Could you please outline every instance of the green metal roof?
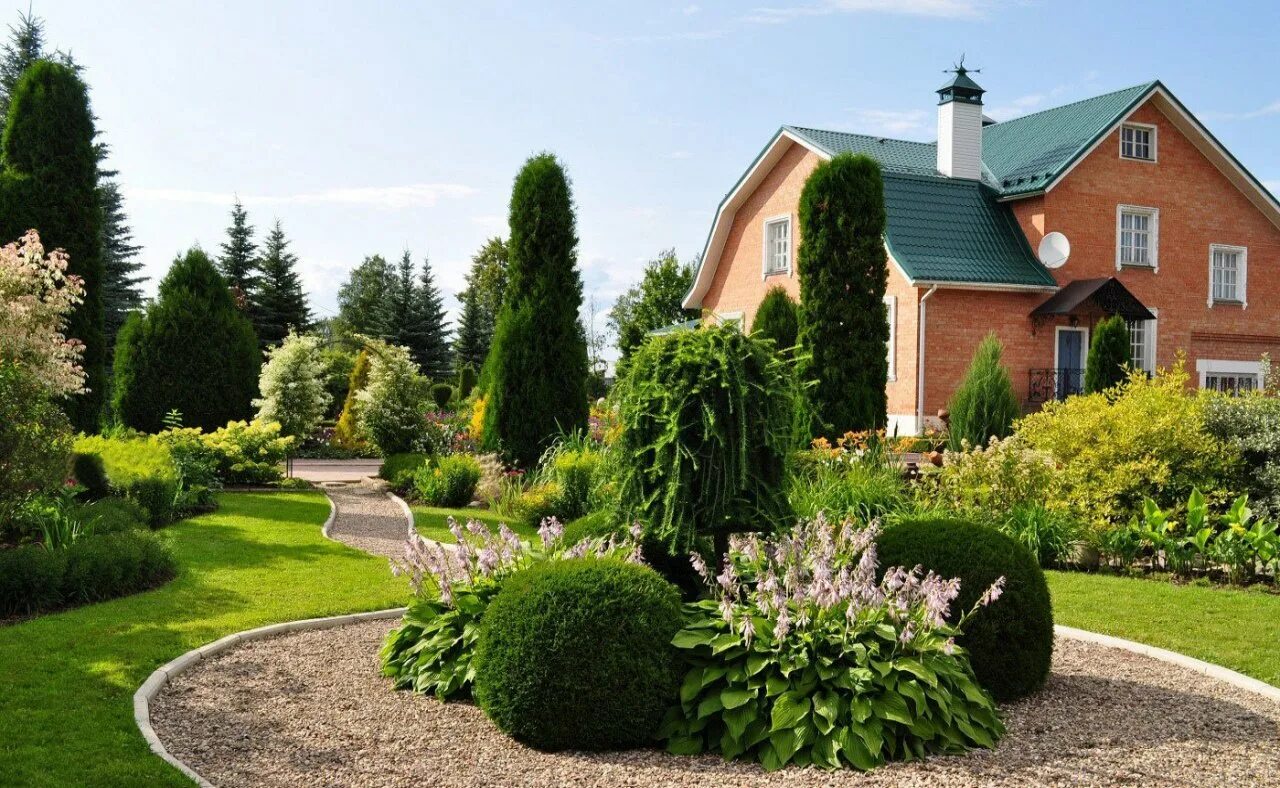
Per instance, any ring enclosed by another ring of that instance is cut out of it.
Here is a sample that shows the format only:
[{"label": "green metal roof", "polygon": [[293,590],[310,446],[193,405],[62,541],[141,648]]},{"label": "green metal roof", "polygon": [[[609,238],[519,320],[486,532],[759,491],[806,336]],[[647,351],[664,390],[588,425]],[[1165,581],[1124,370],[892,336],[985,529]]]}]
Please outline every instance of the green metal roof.
[{"label": "green metal roof", "polygon": [[815,147],[832,156],[842,153],[865,154],[878,161],[884,170],[914,174],[937,176],[936,163],[936,144],[899,140],[873,136],[784,125],[783,129],[800,137]]},{"label": "green metal roof", "polygon": [[993,284],[1052,288],[1056,286],[1054,278],[1035,257],[1008,206],[997,202],[997,195],[990,187],[976,181],[885,172],[883,178],[887,219],[886,238],[891,253],[913,281],[925,283],[942,282],[969,284]]}]

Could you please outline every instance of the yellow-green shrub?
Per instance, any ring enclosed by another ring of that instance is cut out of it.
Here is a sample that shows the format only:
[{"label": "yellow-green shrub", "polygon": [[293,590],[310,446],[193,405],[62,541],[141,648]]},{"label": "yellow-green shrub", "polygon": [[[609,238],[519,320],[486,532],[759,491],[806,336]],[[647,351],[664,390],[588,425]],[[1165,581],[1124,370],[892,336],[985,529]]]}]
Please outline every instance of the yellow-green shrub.
[{"label": "yellow-green shrub", "polygon": [[945,451],[941,468],[924,467],[918,489],[921,497],[931,505],[987,516],[1007,512],[1020,504],[1041,503],[1050,508],[1065,502],[1055,500],[1054,489],[1059,475],[1053,458],[1046,452],[1030,448],[1024,439],[1015,435],[1004,439],[991,438],[987,445],[964,451]]}]

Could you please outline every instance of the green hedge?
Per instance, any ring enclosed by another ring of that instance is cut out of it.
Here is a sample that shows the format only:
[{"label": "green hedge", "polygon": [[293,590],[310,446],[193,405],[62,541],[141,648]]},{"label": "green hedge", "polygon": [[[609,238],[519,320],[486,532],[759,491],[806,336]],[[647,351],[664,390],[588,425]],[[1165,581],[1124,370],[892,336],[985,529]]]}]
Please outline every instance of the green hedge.
[{"label": "green hedge", "polygon": [[176,466],[169,448],[156,439],[143,437],[115,438],[96,435],[78,437],[74,450],[79,454],[95,455],[100,458],[112,491],[139,505],[145,510],[148,522],[154,529],[173,521],[177,515],[176,505],[181,488]]},{"label": "green hedge", "polygon": [[483,710],[498,727],[519,740],[544,750],[598,750],[639,746],[650,743],[666,711],[676,699],[677,680],[673,638],[681,625],[680,594],[649,568],[613,559],[589,558],[547,562],[511,577],[488,607],[476,659],[475,694]]},{"label": "green hedge", "polygon": [[404,490],[412,484],[412,477],[419,468],[430,461],[431,455],[424,453],[401,453],[388,455],[384,460],[378,474],[379,478],[388,481],[393,488]]},{"label": "green hedge", "polygon": [[878,539],[878,554],[881,570],[896,566],[912,567],[920,565],[947,578],[960,577],[962,591],[950,610],[953,618],[970,609],[992,582],[1003,576],[1007,580],[1003,595],[968,622],[959,643],[968,650],[976,677],[1001,703],[1025,696],[1041,687],[1049,674],[1053,645],[1053,622],[1049,591],[1043,571],[1029,551],[1013,539],[994,530],[959,519],[923,518],[907,519],[885,530]]}]

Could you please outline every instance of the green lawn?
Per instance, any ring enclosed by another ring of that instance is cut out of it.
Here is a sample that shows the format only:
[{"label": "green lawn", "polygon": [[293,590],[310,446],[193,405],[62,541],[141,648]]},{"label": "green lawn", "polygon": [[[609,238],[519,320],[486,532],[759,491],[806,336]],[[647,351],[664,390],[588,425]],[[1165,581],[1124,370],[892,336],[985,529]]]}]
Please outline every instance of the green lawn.
[{"label": "green lawn", "polygon": [[1280,687],[1280,595],[1240,590],[1173,585],[1167,582],[1077,573],[1048,572],[1056,623],[1154,645],[1232,669]]},{"label": "green lawn", "polygon": [[492,528],[497,528],[500,523],[506,522],[518,535],[527,540],[534,540],[538,538],[537,529],[513,523],[490,510],[469,508],[459,509],[449,509],[415,504],[411,505],[417,530],[424,537],[440,542],[451,543],[455,541],[447,526],[448,517],[453,516],[459,523],[463,524],[472,519],[477,520]]},{"label": "green lawn", "polygon": [[173,582],[154,591],[47,616],[0,629],[0,785],[47,786],[144,786],[191,785],[181,774],[150,753],[133,720],[132,694],[154,669],[178,655],[230,633],[282,621],[393,607],[404,603],[408,595],[404,581],[388,574],[386,562],[324,539],[319,530],[330,509],[321,493],[223,494],[219,511],[176,524],[163,531],[178,558],[179,575]]}]

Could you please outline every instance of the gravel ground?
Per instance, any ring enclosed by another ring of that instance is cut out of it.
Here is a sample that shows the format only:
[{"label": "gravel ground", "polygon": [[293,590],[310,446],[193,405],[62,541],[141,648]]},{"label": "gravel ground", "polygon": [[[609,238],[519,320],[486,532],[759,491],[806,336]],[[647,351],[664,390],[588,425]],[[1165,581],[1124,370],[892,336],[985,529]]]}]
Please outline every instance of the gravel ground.
[{"label": "gravel ground", "polygon": [[427,786],[479,788],[489,786],[902,786],[1053,785],[1280,786],[1280,705],[1192,672],[1123,651],[1062,639],[1057,642],[1053,673],[1045,690],[1034,698],[1005,708],[1009,732],[997,750],[887,766],[868,774],[791,768],[769,774],[752,764],[726,763],[717,757],[676,757],[654,750],[599,754],[536,752],[500,734],[475,707],[395,692],[377,672],[377,647],[393,622],[383,621],[288,635],[246,644],[202,663],[172,681],[152,705],[152,723],[168,749],[218,786]]},{"label": "gravel ground", "polygon": [[337,516],[328,533],[331,537],[348,545],[376,555],[399,559],[404,556],[404,545],[409,533],[410,526],[401,507],[386,495],[386,483],[375,478],[358,484],[326,485],[324,490],[337,506]]}]

